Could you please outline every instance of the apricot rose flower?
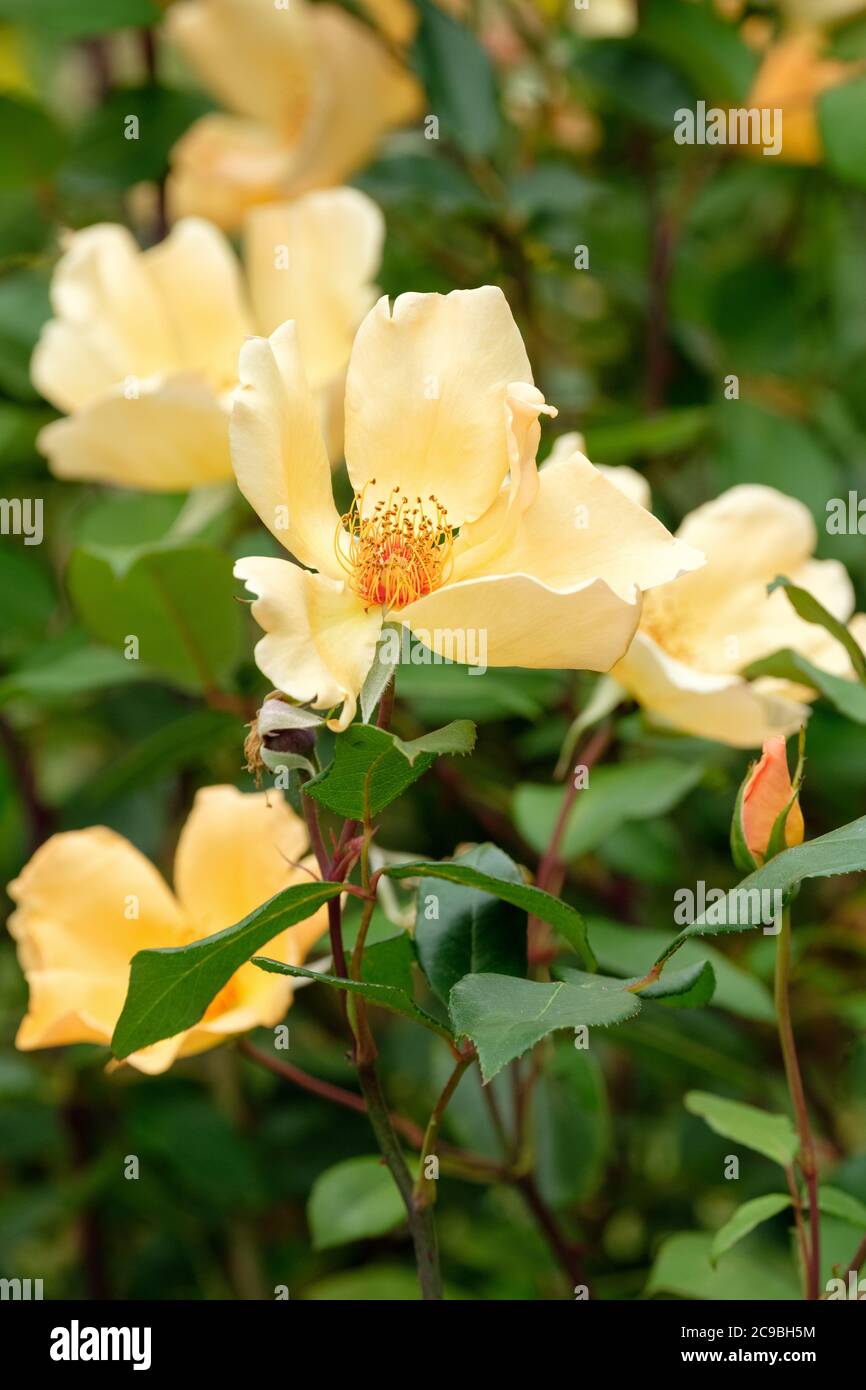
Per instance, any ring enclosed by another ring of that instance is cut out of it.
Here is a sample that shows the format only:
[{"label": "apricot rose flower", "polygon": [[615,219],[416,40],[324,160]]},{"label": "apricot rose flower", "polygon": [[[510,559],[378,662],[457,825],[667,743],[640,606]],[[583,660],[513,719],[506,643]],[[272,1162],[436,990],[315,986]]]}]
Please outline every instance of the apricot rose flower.
[{"label": "apricot rose flower", "polygon": [[[775,679],[747,680],[739,673],[751,663],[789,647],[829,673],[854,676],[845,649],[821,627],[798,618],[781,588],[768,595],[767,586],[780,573],[813,594],[838,620],[848,622],[854,607],[853,587],[844,566],[837,561],[813,559],[817,537],[812,515],[801,502],[764,485],[739,485],[695,510],[684,520],[676,535],[683,541],[702,550],[708,559],[704,569],[646,597],[639,633],[621,662],[611,675],[654,717],[684,732],[744,748],[760,746],[773,734],[792,734],[809,716],[807,701],[815,697],[808,689]],[[856,638],[862,641],[866,619],[860,614],[851,625]]]},{"label": "apricot rose flower", "polygon": [[248,208],[340,183],[369,160],[386,131],[411,119],[420,110],[421,92],[416,81],[371,28],[333,4],[309,5],[302,0],[277,5],[274,0],[185,0],[169,8],[165,30],[210,90],[233,114],[211,113],[194,122],[174,148],[167,196],[172,216],[203,215],[229,231],[238,226]]},{"label": "apricot rose flower", "polygon": [[348,368],[345,407],[345,458],[356,498],[342,518],[333,499],[328,461],[291,321],[267,339],[251,339],[243,348],[231,430],[233,463],[240,488],[265,523],[301,564],[271,557],[238,560],[234,571],[257,597],[251,610],[266,633],[256,647],[256,662],[275,687],[318,709],[343,708],[331,726],[342,730],[350,722],[385,618],[406,626],[439,656],[454,655],[454,635],[482,634],[486,665],[608,670],[625,651],[641,615],[641,593],[703,563],[699,552],[670,536],[661,523],[612,485],[577,451],[538,473],[539,415],[555,413],[534,385],[523,342],[500,289],[489,287],[447,294],[403,294],[392,306],[382,298],[359,327]]},{"label": "apricot rose flower", "polygon": [[[30,990],[29,1008],[15,1042],[23,1050],[81,1042],[109,1043],[124,1002],[132,956],[141,949],[183,945],[235,924],[276,893],[315,874],[315,859],[300,860],[309,846],[304,823],[276,793],[245,794],[230,786],[213,786],[200,790],[178,841],[174,867],[174,894],[148,860],[124,838],[104,826],[57,834],[44,843],[8,889],[17,906],[8,922]],[[164,1072],[178,1057],[199,1053],[254,1027],[276,1025],[292,1002],[293,980],[264,973],[248,963],[237,971],[193,1028],[133,1053],[127,1060],[144,1073]],[[268,945],[267,954],[298,966],[326,927],[326,910],[286,930]]]},{"label": "apricot rose flower", "polygon": [[240,345],[250,332],[270,332],[286,317],[295,320],[309,381],[326,415],[335,389],[340,392],[354,332],[376,296],[372,283],[382,255],[383,221],[377,205],[357,190],[343,188],[309,194],[291,203],[254,210],[247,219],[245,249],[246,287],[230,244],[218,229],[201,219],[184,219],[160,245],[141,252],[130,231],[119,225],[98,225],[72,234],[54,273],[51,292],[55,316],[44,328],[32,360],[32,377],[40,393],[69,417],[45,426],[37,441],[57,477],[100,481],[135,488],[178,491],[231,478],[227,425]]}]

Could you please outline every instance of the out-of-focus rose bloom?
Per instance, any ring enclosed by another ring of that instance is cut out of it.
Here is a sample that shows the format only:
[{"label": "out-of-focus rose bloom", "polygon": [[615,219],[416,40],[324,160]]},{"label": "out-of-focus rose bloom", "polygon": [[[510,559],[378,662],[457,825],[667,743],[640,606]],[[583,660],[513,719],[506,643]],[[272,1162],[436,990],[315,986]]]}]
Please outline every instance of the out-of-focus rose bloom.
[{"label": "out-of-focus rose bloom", "polygon": [[[412,0],[358,0],[361,10],[369,17],[384,36],[397,47],[404,48],[409,45],[418,28],[419,16]],[[469,0],[433,0],[437,7],[458,20],[466,17]]]},{"label": "out-of-focus rose bloom", "polygon": [[785,736],[780,734],[765,740],[760,760],[750,769],[742,790],[739,805],[741,839],[755,863],[760,865],[766,857],[776,822],[790,804],[790,809],[785,819],[783,847],[791,847],[802,843],[805,835],[804,821],[798,798],[794,798],[794,789],[789,771]]},{"label": "out-of-focus rose bloom", "polygon": [[371,28],[334,4],[309,5],[298,0],[278,9],[272,0],[184,0],[168,9],[167,32],[203,81],[231,114],[210,113],[194,123],[173,149],[168,198],[171,216],[203,215],[229,231],[239,226],[247,208],[339,183],[369,160],[386,131],[413,118],[420,111],[421,93],[417,82]]},{"label": "out-of-focus rose bloom", "polygon": [[[20,1026],[15,1045],[24,1050],[82,1042],[109,1043],[126,997],[131,959],[138,950],[182,946],[233,925],[278,892],[317,875],[314,858],[303,859],[309,846],[305,824],[276,793],[244,794],[229,785],[200,790],[178,841],[174,867],[174,893],[149,861],[124,838],[104,826],[54,835],[43,845],[8,888],[17,906],[8,923],[30,991],[28,1011]],[[275,1027],[292,1002],[294,982],[246,964],[235,973],[192,1028],[134,1053],[127,1060],[143,1072],[162,1073],[179,1057],[199,1053],[253,1027]],[[327,926],[326,908],[271,940],[263,953],[298,966]]]},{"label": "out-of-focus rose bloom", "polygon": [[[612,675],[654,718],[681,731],[739,747],[756,747],[773,734],[790,734],[805,722],[815,692],[783,681],[766,678],[748,681],[738,673],[746,666],[783,648],[793,649],[825,671],[852,678],[849,656],[824,628],[799,619],[781,588],[767,596],[767,585],[780,573],[809,591],[841,622],[850,619],[854,605],[853,589],[845,568],[835,560],[815,561],[816,529],[810,513],[803,504],[767,486],[742,484],[692,512],[677,531],[678,538],[706,553],[706,567],[646,596],[640,630],[622,661],[614,668]],[[860,614],[851,626],[858,640],[866,640],[866,618]]]},{"label": "out-of-focus rose bloom", "polygon": [[231,432],[233,460],[239,487],[268,527],[301,564],[273,558],[242,558],[234,571],[257,597],[251,611],[266,633],[256,647],[256,661],[276,688],[319,710],[343,709],[330,726],[342,730],[351,721],[384,619],[404,625],[437,653],[454,656],[454,636],[465,638],[464,661],[477,665],[606,670],[622,655],[638,624],[641,593],[703,563],[699,552],[674,540],[652,515],[630,501],[577,452],[538,473],[539,415],[555,414],[535,387],[523,343],[501,290],[485,287],[448,294],[403,294],[391,308],[384,298],[371,310],[357,334],[348,370],[345,409],[345,457],[356,500],[342,518],[333,501],[327,457],[291,323],[244,346]]},{"label": "out-of-focus rose bloom", "polygon": [[[640,473],[630,467],[623,465],[611,466],[596,464],[595,468],[604,478],[613,484],[635,504],[647,510],[651,510],[651,491],[649,483]],[[541,469],[560,464],[576,452],[586,454],[585,438],[577,432],[569,432],[558,437]]]},{"label": "out-of-focus rose bloom", "polygon": [[231,478],[228,421],[241,344],[252,331],[269,333],[287,317],[295,320],[306,372],[325,418],[334,408],[356,328],[376,297],[372,281],[381,259],[383,220],[378,207],[360,191],[345,188],[308,194],[294,202],[252,210],[246,221],[245,249],[246,287],[236,256],[221,231],[205,221],[184,218],[161,244],[142,252],[129,231],[120,225],[97,225],[71,235],[51,281],[54,317],[44,328],[31,363],[36,388],[68,417],[44,427],[38,442],[57,477],[102,481],[126,487],[178,491]]},{"label": "out-of-focus rose bloom", "polygon": [[609,38],[626,37],[635,32],[638,24],[638,11],[637,0],[583,0],[583,4],[575,5],[573,0],[567,0],[572,25],[580,35],[590,38]]},{"label": "out-of-focus rose bloom", "polygon": [[[755,78],[745,107],[782,111],[781,133],[782,141],[780,156],[784,161],[799,164],[818,164],[823,155],[815,104],[822,93],[845,82],[861,71],[863,65],[845,63],[821,56],[826,40],[816,30],[803,30],[786,34],[767,50]],[[745,152],[757,158],[764,154],[759,144],[742,145]]]}]

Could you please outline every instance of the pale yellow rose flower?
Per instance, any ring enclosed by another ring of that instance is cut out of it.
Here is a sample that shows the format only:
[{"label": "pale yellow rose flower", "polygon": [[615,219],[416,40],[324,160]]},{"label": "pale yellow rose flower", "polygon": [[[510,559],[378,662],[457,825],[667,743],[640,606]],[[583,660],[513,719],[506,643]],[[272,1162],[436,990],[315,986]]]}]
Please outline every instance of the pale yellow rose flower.
[{"label": "pale yellow rose flower", "polygon": [[638,25],[638,0],[576,0],[566,0],[566,13],[570,14],[572,25],[580,35],[589,38],[617,38],[626,37],[634,33]]},{"label": "pale yellow rose flower", "polygon": [[[646,510],[651,510],[651,488],[645,477],[637,471],[625,465],[610,466],[596,463],[595,467],[598,472],[627,496],[630,500]],[[542,472],[548,467],[561,462],[575,452],[586,453],[584,436],[576,432],[570,432],[557,438],[546,461],[542,466]]]},{"label": "pale yellow rose flower", "polygon": [[[419,14],[412,0],[358,0],[361,9],[391,43],[400,48],[405,48],[410,44],[418,29]],[[466,20],[468,16],[468,0],[434,0],[438,8],[458,20]]]},{"label": "pale yellow rose flower", "polygon": [[[639,633],[623,659],[611,675],[659,722],[687,733],[744,748],[760,746],[774,734],[792,734],[807,719],[814,691],[775,679],[746,680],[738,673],[747,665],[789,647],[825,671],[848,677],[853,675],[847,653],[824,628],[801,620],[781,589],[767,596],[767,585],[780,573],[813,594],[839,621],[848,622],[854,607],[854,592],[844,565],[834,560],[815,561],[816,527],[804,504],[764,485],[738,485],[688,515],[677,532],[679,539],[702,550],[708,559],[704,569],[646,597]],[[866,633],[862,614],[851,625],[859,641]]]},{"label": "pale yellow rose flower", "polygon": [[607,670],[624,652],[640,620],[641,592],[702,564],[700,552],[674,539],[654,517],[611,485],[579,451],[538,472],[539,415],[555,413],[534,385],[523,342],[501,290],[491,286],[448,294],[403,294],[391,307],[383,297],[359,328],[348,367],[345,406],[345,457],[356,500],[342,519],[333,500],[328,459],[291,321],[267,339],[252,339],[243,348],[231,430],[233,463],[239,487],[265,523],[305,568],[278,558],[240,559],[234,571],[257,597],[251,611],[267,634],[257,643],[256,661],[275,687],[318,709],[343,708],[331,726],[342,730],[351,721],[384,619],[405,625],[438,654],[453,657],[455,633],[471,663],[469,632],[483,639],[485,665]]},{"label": "pale yellow rose flower", "polygon": [[[745,104],[747,108],[782,110],[780,158],[790,163],[811,165],[821,163],[823,153],[817,117],[817,101],[822,93],[845,82],[862,71],[862,64],[853,64],[822,56],[827,41],[817,30],[805,29],[785,34],[766,51]],[[759,144],[741,146],[742,150],[753,157],[762,157],[763,151]]]},{"label": "pale yellow rose flower", "polygon": [[192,125],[174,148],[167,192],[170,216],[205,215],[228,231],[238,227],[247,208],[339,183],[370,160],[384,134],[421,113],[421,88],[403,64],[391,53],[373,29],[337,6],[294,0],[279,8],[272,0],[184,0],[168,9],[165,29],[200,78],[231,114],[208,114]]},{"label": "pale yellow rose flower", "polygon": [[[149,861],[124,838],[105,826],[53,835],[36,853],[7,890],[17,906],[8,922],[29,987],[29,1005],[15,1043],[22,1050],[84,1042],[109,1044],[127,993],[131,959],[138,950],[182,946],[233,925],[282,889],[318,876],[314,858],[303,858],[309,846],[305,825],[277,793],[244,794],[229,785],[200,789],[178,841],[174,867],[174,893]],[[129,1055],[129,1063],[147,1074],[164,1072],[177,1058],[200,1053],[252,1028],[276,1026],[292,1002],[293,980],[264,973],[248,962],[235,973],[194,1027]],[[326,907],[277,936],[262,951],[270,957],[298,966],[327,926]]]},{"label": "pale yellow rose flower", "polygon": [[38,442],[56,476],[145,489],[178,491],[231,478],[228,422],[240,348],[248,333],[269,332],[285,317],[294,319],[310,383],[325,417],[332,411],[335,386],[339,390],[356,328],[376,297],[372,281],[381,261],[383,220],[378,206],[357,190],[344,188],[311,193],[290,203],[253,210],[246,221],[245,277],[227,240],[217,228],[200,219],[183,219],[162,243],[142,252],[131,233],[120,225],[97,225],[71,235],[53,274],[51,293],[55,317],[44,327],[31,363],[36,389],[68,417],[42,429]]}]

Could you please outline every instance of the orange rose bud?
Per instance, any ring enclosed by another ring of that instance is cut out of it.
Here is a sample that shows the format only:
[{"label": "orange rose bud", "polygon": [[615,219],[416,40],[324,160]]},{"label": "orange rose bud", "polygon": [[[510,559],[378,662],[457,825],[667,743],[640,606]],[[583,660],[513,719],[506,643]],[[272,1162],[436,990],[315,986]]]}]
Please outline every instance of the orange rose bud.
[{"label": "orange rose bud", "polygon": [[775,824],[790,803],[784,831],[784,846],[789,847],[803,843],[805,831],[802,813],[789,772],[785,736],[777,735],[765,741],[761,757],[751,770],[743,789],[741,801],[741,818],[742,838],[754,860],[761,862],[767,854]]}]

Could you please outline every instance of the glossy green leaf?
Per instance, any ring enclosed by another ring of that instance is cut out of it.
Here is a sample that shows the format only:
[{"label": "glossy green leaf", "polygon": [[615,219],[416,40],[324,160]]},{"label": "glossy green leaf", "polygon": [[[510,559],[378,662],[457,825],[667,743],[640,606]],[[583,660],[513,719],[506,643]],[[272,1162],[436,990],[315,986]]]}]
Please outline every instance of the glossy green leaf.
[{"label": "glossy green leaf", "polygon": [[5,192],[30,184],[50,180],[63,158],[66,150],[66,138],[62,129],[48,112],[31,101],[0,93],[0,191]]},{"label": "glossy green leaf", "polygon": [[119,28],[152,25],[159,21],[160,11],[154,0],[76,0],[75,4],[64,3],[60,0],[0,0],[0,19],[37,28],[41,33],[68,39],[103,33]]},{"label": "glossy green leaf", "polygon": [[[771,1024],[775,1022],[775,1013],[771,994],[762,980],[733,962],[702,939],[683,944],[677,962],[686,965],[696,965],[705,959],[712,967],[716,985],[712,1001],[713,1005],[754,1020]],[[612,975],[627,975],[634,979],[643,979],[654,961],[671,940],[671,933],[644,927],[639,929],[591,916],[588,920],[588,929],[601,970]]]},{"label": "glossy green leaf", "polygon": [[491,58],[470,30],[429,0],[414,0],[421,16],[412,55],[424,84],[429,105],[427,109],[439,118],[441,136],[450,138],[462,149],[473,155],[489,154],[496,145],[499,135],[499,114]]},{"label": "glossy green leaf", "polygon": [[866,188],[866,78],[852,75],[853,80],[836,85],[818,95],[816,106],[818,123],[824,154],[828,168],[839,177],[861,188]]},{"label": "glossy green leaf", "polygon": [[866,1233],[866,1204],[848,1192],[828,1185],[822,1185],[819,1189],[819,1206],[822,1212],[845,1221]]},{"label": "glossy green leaf", "polygon": [[[418,889],[415,943],[419,962],[434,992],[447,1004],[451,989],[463,976],[475,972],[523,976],[526,972],[526,914],[519,909],[477,889],[432,879],[422,879]],[[505,853],[492,844],[482,844],[456,859],[453,863],[470,866],[500,879],[514,883],[524,882],[519,869]]]},{"label": "glossy green leaf", "polygon": [[213,999],[236,972],[258,950],[289,927],[312,916],[324,903],[341,893],[341,884],[310,881],[285,889],[235,925],[185,946],[140,951],[133,957],[126,999],[112,1038],[112,1050],[119,1059],[166,1037],[171,1037],[198,1022]]},{"label": "glossy green leaf", "polygon": [[[562,856],[570,860],[597,847],[620,826],[631,820],[665,815],[699,782],[703,774],[702,765],[655,757],[646,761],[589,769],[587,785],[579,790],[568,818],[562,840]],[[524,784],[516,789],[513,804],[515,821],[524,839],[541,854],[547,846],[562,805],[563,790],[561,786]]]},{"label": "glossy green leaf", "polygon": [[736,28],[706,5],[695,4],[690,0],[650,0],[641,10],[640,40],[687,75],[694,85],[696,93],[710,103],[736,104],[746,97],[757,67],[757,57],[745,43]]},{"label": "glossy green leaf", "polygon": [[660,964],[670,958],[683,942],[693,937],[743,931],[759,925],[769,925],[778,902],[777,893],[783,898],[790,890],[805,879],[858,872],[866,869],[866,816],[816,839],[784,851],[744,879],[679,934],[658,958]]},{"label": "glossy green leaf", "polygon": [[595,961],[587,936],[584,919],[574,908],[541,889],[495,876],[465,862],[445,861],[422,861],[414,863],[387,866],[383,872],[389,877],[399,879],[414,878],[442,880],[491,894],[503,901],[554,926],[580,956],[589,969],[595,969]]},{"label": "glossy green leaf", "polygon": [[236,602],[231,558],[214,548],[199,544],[164,546],[157,544],[118,552],[107,547],[85,546],[74,551],[66,574],[70,596],[83,622],[93,635],[122,654],[129,635],[138,638],[138,657],[143,665],[175,680],[179,685],[197,689],[216,689],[234,668],[240,656],[241,606]]},{"label": "glossy green leaf", "polygon": [[320,1175],[312,1189],[307,1208],[307,1213],[314,1249],[323,1250],[355,1241],[382,1235],[399,1225],[407,1218],[404,1204],[389,1170],[380,1155],[348,1159],[333,1166]]},{"label": "glossy green leaf", "polygon": [[692,1113],[701,1117],[715,1133],[754,1150],[784,1167],[791,1165],[799,1150],[799,1140],[790,1120],[786,1115],[770,1113],[746,1104],[700,1091],[691,1091],[685,1097],[686,1108]]},{"label": "glossy green leaf", "polygon": [[[670,1007],[681,1008],[703,1007],[712,1000],[715,989],[715,976],[712,964],[705,958],[677,971],[664,972],[661,977],[638,992],[641,1000],[649,999],[664,1002]],[[639,983],[638,979],[628,983]]]},{"label": "glossy green leaf", "polygon": [[451,1036],[446,1026],[442,1024],[417,1006],[406,989],[390,984],[365,980],[357,981],[293,965],[266,957],[255,956],[251,962],[264,971],[322,983],[346,992],[359,995],[370,1004],[383,1008],[419,1023],[449,1040]]},{"label": "glossy green leaf", "polygon": [[568,1206],[591,1197],[602,1180],[611,1137],[610,1117],[604,1077],[601,1067],[589,1050],[575,1048],[569,1039],[557,1041],[538,1078],[533,1097],[532,1110],[533,1148],[537,1181],[543,1197],[554,1207]]},{"label": "glossy green leaf", "polygon": [[321,773],[305,785],[304,791],[329,810],[348,819],[364,819],[365,815],[375,816],[429,769],[436,757],[443,755],[463,755],[472,751],[475,739],[474,725],[469,720],[459,720],[415,740],[403,741],[392,733],[367,724],[353,724],[337,738],[333,762]]},{"label": "glossy green leaf", "polygon": [[668,1237],[658,1251],[645,1291],[645,1295],[666,1294],[687,1300],[698,1299],[711,1301],[779,1301],[799,1300],[802,1296],[793,1267],[764,1248],[730,1251],[714,1265],[711,1258],[713,1237],[702,1233],[684,1232]]},{"label": "glossy green leaf", "polygon": [[732,1216],[714,1235],[711,1248],[711,1259],[713,1263],[757,1227],[782,1211],[793,1206],[790,1195],[783,1193],[772,1193],[750,1200],[738,1207]]},{"label": "glossy green leaf", "polygon": [[[94,194],[123,190],[138,182],[161,180],[168,170],[171,149],[191,123],[208,109],[210,103],[198,93],[156,86],[115,88],[100,106],[87,116],[76,134],[70,155],[62,170],[63,187],[78,194]],[[129,120],[135,118],[137,126]]]},{"label": "glossy green leaf", "polygon": [[821,694],[843,715],[859,723],[866,724],[866,687],[860,682],[848,679],[823,671],[797,652],[790,649],[784,649],[749,665],[743,674],[750,679],[770,677],[810,686]]},{"label": "glossy green leaf", "polygon": [[768,589],[770,593],[780,588],[784,590],[785,594],[798,616],[808,623],[822,627],[843,646],[860,681],[866,683],[866,655],[845,625],[837,619],[807,590],[794,584],[784,576],[777,576]]},{"label": "glossy green leaf", "polygon": [[604,1026],[620,1022],[638,1012],[640,1004],[637,996],[625,990],[621,981],[563,970],[565,978],[557,982],[545,983],[494,974],[470,974],[452,988],[450,1010],[455,1034],[468,1037],[475,1043],[484,1079],[488,1081],[512,1060],[521,1056],[539,1040],[557,1029]]}]

